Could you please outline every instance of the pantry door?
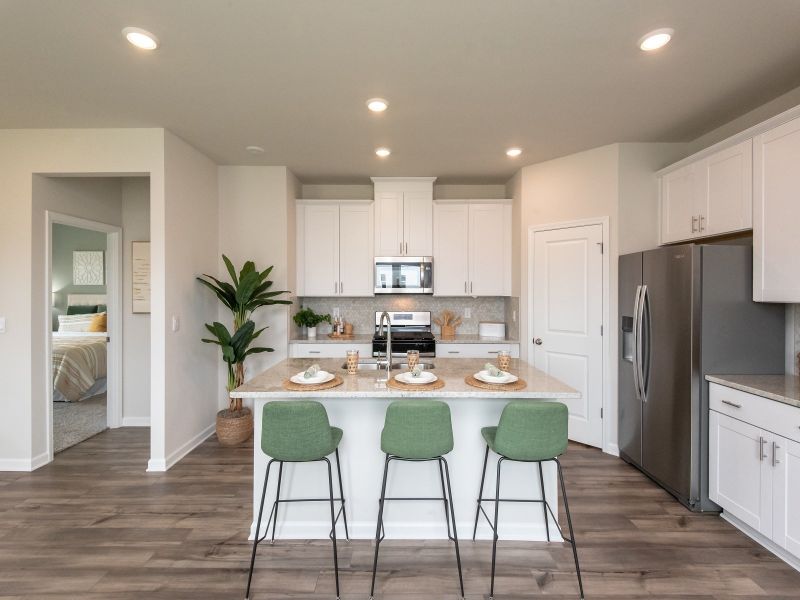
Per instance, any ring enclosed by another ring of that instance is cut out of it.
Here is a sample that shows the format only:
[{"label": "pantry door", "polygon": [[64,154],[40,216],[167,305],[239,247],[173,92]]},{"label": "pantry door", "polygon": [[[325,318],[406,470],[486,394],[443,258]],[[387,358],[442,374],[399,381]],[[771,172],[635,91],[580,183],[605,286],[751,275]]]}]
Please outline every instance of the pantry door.
[{"label": "pantry door", "polygon": [[529,250],[531,254],[529,263],[531,315],[528,359],[538,368],[581,392],[581,398],[562,400],[569,406],[569,439],[597,447],[602,447],[603,435],[602,413],[604,384],[603,337],[604,292],[603,223],[532,231],[529,235]]}]

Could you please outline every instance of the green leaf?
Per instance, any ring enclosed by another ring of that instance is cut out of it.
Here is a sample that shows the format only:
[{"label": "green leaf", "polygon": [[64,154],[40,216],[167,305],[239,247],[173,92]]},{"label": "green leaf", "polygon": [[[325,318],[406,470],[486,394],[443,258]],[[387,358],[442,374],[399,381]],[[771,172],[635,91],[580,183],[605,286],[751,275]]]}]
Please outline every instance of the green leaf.
[{"label": "green leaf", "polygon": [[227,256],[223,254],[222,258],[228,272],[233,282],[234,286],[238,286],[238,280],[236,274],[235,268],[230,260]]}]

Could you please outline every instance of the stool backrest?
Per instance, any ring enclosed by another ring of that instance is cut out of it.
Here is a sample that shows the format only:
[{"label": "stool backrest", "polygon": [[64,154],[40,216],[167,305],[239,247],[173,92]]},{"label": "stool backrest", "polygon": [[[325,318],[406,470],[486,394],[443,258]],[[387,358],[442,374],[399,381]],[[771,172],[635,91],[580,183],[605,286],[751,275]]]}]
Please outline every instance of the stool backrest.
[{"label": "stool backrest", "polygon": [[551,459],[560,455],[566,450],[568,441],[568,407],[562,403],[535,401],[511,401],[503,410],[495,437],[495,448],[497,452],[512,459],[530,461]]},{"label": "stool backrest", "polygon": [[417,459],[429,459],[449,453],[453,448],[453,439],[450,409],[446,403],[434,400],[402,400],[391,403],[387,409],[384,426],[381,437],[381,448],[384,453],[404,458]]},{"label": "stool backrest", "polygon": [[262,416],[262,431],[261,446],[264,453],[277,460],[302,462],[308,460],[315,460],[327,454],[332,445],[332,433],[326,410],[319,402],[307,400],[293,400],[291,401],[272,401],[264,405]]}]

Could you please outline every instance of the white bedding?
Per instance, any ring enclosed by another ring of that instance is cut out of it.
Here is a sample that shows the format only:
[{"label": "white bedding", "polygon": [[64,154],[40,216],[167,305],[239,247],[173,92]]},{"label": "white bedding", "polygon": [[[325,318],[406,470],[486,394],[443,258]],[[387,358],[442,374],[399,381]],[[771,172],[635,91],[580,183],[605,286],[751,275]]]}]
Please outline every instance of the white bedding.
[{"label": "white bedding", "polygon": [[106,333],[62,332],[54,332],[52,342],[52,358],[54,401],[76,402],[98,393],[98,381],[106,379],[107,360]]}]

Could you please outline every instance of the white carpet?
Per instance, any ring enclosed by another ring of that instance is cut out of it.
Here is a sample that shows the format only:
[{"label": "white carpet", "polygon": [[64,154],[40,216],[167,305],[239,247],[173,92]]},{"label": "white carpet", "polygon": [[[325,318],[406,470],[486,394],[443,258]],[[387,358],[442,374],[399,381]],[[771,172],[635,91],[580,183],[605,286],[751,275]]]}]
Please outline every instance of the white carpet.
[{"label": "white carpet", "polygon": [[106,394],[102,394],[80,402],[53,402],[53,420],[54,454],[83,441],[105,430],[107,426],[106,406],[107,402]]}]

